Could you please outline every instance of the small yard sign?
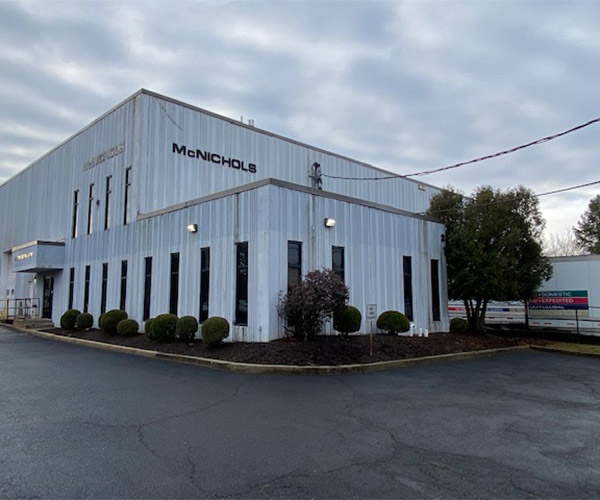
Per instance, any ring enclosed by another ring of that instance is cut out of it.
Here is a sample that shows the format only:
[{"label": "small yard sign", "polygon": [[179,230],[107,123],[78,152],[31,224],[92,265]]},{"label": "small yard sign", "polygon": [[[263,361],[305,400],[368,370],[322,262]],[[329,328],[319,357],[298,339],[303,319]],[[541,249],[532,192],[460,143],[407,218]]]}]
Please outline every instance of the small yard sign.
[{"label": "small yard sign", "polygon": [[367,307],[367,319],[370,320],[375,320],[377,317],[377,305],[375,304],[368,304]]}]

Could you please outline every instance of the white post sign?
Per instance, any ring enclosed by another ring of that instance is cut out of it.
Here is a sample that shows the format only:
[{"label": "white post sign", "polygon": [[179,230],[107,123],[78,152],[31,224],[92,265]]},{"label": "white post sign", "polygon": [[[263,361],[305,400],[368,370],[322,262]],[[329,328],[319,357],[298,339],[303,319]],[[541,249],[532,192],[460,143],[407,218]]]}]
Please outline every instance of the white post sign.
[{"label": "white post sign", "polygon": [[375,304],[368,304],[367,307],[367,320],[375,320],[377,317],[377,305]]}]

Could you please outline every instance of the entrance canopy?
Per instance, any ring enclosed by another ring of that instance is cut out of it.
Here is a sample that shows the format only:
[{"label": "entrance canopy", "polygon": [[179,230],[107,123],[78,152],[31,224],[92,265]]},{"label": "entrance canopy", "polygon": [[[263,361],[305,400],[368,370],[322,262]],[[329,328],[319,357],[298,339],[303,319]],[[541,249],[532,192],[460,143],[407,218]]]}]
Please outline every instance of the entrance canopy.
[{"label": "entrance canopy", "polygon": [[65,242],[34,241],[29,243],[15,247],[10,250],[11,254],[11,268],[13,272],[40,272],[56,270],[62,270],[64,266],[64,252]]}]

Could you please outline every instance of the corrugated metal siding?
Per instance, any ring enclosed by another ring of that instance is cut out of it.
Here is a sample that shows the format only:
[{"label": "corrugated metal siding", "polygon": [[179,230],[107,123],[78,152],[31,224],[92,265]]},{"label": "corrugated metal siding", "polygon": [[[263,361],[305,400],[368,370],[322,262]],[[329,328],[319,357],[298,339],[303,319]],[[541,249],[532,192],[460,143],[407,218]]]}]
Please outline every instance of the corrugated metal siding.
[{"label": "corrugated metal siding", "polygon": [[[332,246],[344,246],[346,264],[345,279],[350,291],[350,302],[359,308],[365,316],[367,304],[377,304],[378,314],[389,309],[404,311],[403,269],[402,256],[412,256],[414,320],[418,327],[436,331],[447,330],[445,263],[441,241],[444,230],[442,225],[354,204],[270,186],[272,205],[271,211],[280,215],[274,233],[276,238],[273,265],[279,270],[276,284],[272,287],[272,291],[287,290],[287,241],[302,241],[303,274],[311,270],[332,266]],[[433,322],[431,314],[431,288],[430,259],[438,259],[440,263],[440,281],[442,322]],[[325,228],[324,217],[333,217],[336,221],[335,228]],[[369,327],[363,322],[363,333]],[[270,299],[276,303],[274,294]],[[275,321],[277,316],[272,316],[271,321]]]},{"label": "corrugated metal siding", "polygon": [[[120,221],[122,212],[121,187],[124,183],[124,169],[133,162],[133,121],[134,101],[130,101],[102,120],[95,126],[86,130],[0,187],[0,213],[4,222],[0,226],[0,241],[5,245],[15,246],[37,239],[52,240],[69,239],[71,235],[73,193],[76,188],[80,190],[79,233],[86,233],[88,187],[91,182],[96,184],[96,199],[100,199],[101,205],[95,208],[94,227],[98,230],[103,222],[104,190],[106,176],[113,175],[114,182],[112,207],[114,216]],[[124,152],[88,170],[83,169],[84,163],[114,146],[122,143],[126,145]]]},{"label": "corrugated metal siding", "polygon": [[[447,329],[446,308],[442,305],[443,322],[431,324],[429,259],[438,258],[444,271],[441,240],[442,225],[271,184],[137,221],[135,216],[267,177],[275,177],[307,186],[309,165],[318,160],[325,171],[356,175],[382,175],[371,168],[254,131],[183,107],[142,94],[125,103],[0,187],[0,240],[3,251],[33,240],[65,241],[65,270],[55,274],[54,323],[67,308],[69,267],[76,267],[74,307],[83,309],[85,265],[91,265],[90,312],[97,318],[100,312],[102,262],[109,263],[107,309],[119,307],[121,260],[128,260],[127,309],[133,319],[142,321],[144,288],[144,257],[153,256],[151,316],[169,311],[170,253],[180,252],[179,315],[199,316],[200,248],[211,247],[210,315],[219,315],[233,321],[235,306],[235,242],[249,241],[249,308],[248,327],[233,327],[230,340],[269,340],[282,335],[276,307],[279,291],[287,289],[287,240],[303,242],[303,272],[331,266],[331,245],[345,247],[346,279],[351,291],[351,301],[364,312],[367,304],[376,303],[379,311],[403,308],[402,255],[413,256],[413,293],[416,324],[433,329]],[[402,180],[379,183],[334,184],[325,179],[325,189],[409,210],[422,210],[430,193],[417,190],[416,183]],[[173,140],[258,164],[256,175],[173,155],[170,148]],[[2,253],[0,269],[0,293],[15,288],[15,296],[41,295],[42,279],[33,284],[32,273],[10,273],[10,253]],[[125,170],[132,165],[131,224],[123,225]],[[124,152],[85,171],[83,163],[122,142],[126,146]],[[106,176],[113,175],[110,230],[103,230]],[[91,182],[95,184],[92,234],[86,234],[88,191]],[[78,238],[71,239],[73,191],[79,189]],[[328,229],[322,224],[325,216],[337,219],[336,228]],[[185,230],[189,223],[197,223],[200,229],[195,235]]]},{"label": "corrugated metal siding", "polygon": [[[316,162],[320,163],[322,172],[329,175],[352,177],[380,177],[386,174],[359,163],[265,134],[156,97],[142,94],[136,98],[141,111],[140,134],[145,139],[141,154],[140,161],[148,175],[143,178],[141,192],[147,195],[141,203],[141,211],[145,213],[162,209],[175,204],[265,178],[275,178],[311,187],[309,176],[311,165]],[[430,197],[440,191],[429,186],[423,186],[424,190],[420,190],[416,182],[400,178],[381,181],[358,181],[323,178],[323,190],[371,201],[418,213],[424,212],[428,207]],[[193,149],[198,149],[256,164],[258,171],[254,174],[174,153],[172,149],[173,143]]]}]

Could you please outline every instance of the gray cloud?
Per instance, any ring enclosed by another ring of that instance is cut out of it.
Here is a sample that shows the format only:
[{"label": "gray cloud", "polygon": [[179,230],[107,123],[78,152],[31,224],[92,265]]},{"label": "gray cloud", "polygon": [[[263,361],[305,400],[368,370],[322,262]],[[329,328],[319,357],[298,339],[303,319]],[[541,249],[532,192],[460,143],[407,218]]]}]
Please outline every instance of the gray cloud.
[{"label": "gray cloud", "polygon": [[[6,153],[0,161],[0,182],[142,86],[234,118],[255,118],[257,126],[401,173],[429,169],[484,155],[562,130],[600,115],[600,97],[596,88],[599,77],[600,33],[596,27],[600,6],[593,2],[179,2],[22,2],[0,1],[0,108],[0,146]],[[596,127],[509,156],[422,178],[427,182],[443,186],[451,183],[469,194],[478,185],[490,184],[505,188],[523,184],[538,192],[595,180],[599,152]],[[574,224],[597,189],[588,189],[543,199],[542,205],[553,233]]]}]

